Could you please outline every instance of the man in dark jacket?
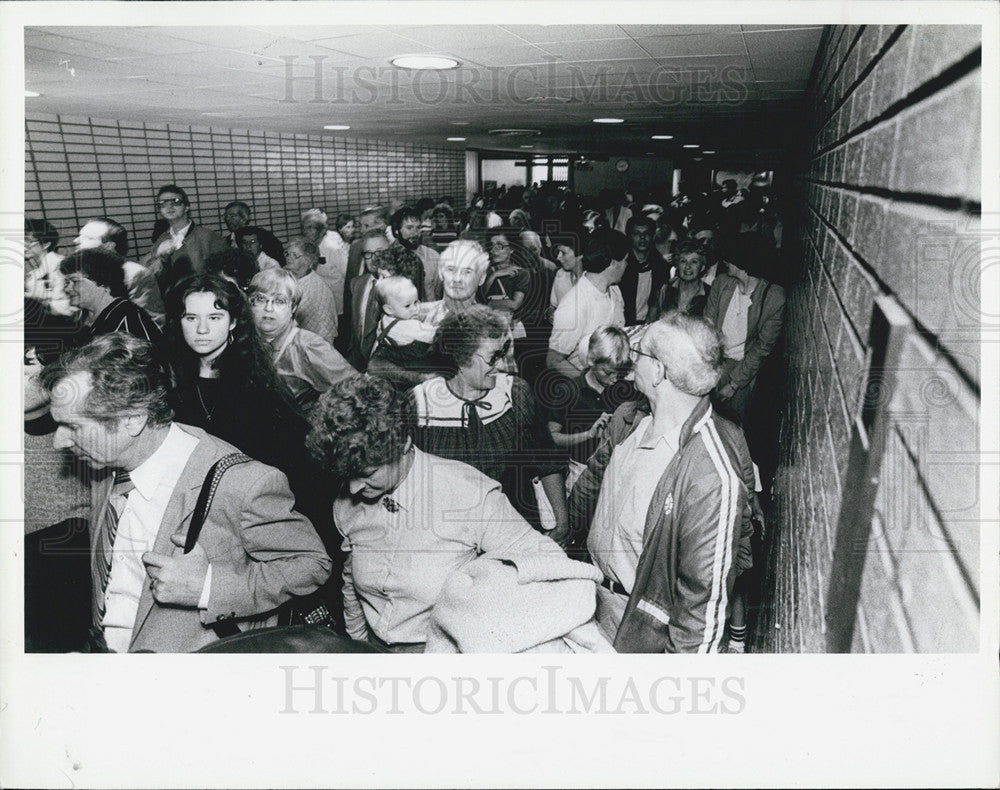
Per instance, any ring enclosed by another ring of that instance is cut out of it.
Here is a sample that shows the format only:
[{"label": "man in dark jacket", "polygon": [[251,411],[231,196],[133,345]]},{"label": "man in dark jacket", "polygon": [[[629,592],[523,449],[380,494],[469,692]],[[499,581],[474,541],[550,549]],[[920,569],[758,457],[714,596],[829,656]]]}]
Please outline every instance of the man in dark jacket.
[{"label": "man in dark jacket", "polygon": [[[718,652],[722,643],[736,572],[748,564],[750,523],[749,493],[753,488],[753,467],[741,430],[712,412],[708,396],[721,374],[722,348],[720,336],[706,321],[674,311],[648,327],[637,351],[635,384],[650,402],[648,415],[627,404],[616,412],[605,438],[571,495],[570,518],[590,525],[586,547],[605,578],[598,595],[598,621],[619,652]],[[594,502],[595,482],[600,490]]]},{"label": "man in dark jacket", "polygon": [[647,321],[654,307],[661,288],[669,280],[669,266],[653,244],[657,223],[650,217],[643,215],[630,217],[627,224],[625,233],[631,244],[631,249],[628,255],[625,272],[619,284],[625,306],[625,325],[641,324]]}]

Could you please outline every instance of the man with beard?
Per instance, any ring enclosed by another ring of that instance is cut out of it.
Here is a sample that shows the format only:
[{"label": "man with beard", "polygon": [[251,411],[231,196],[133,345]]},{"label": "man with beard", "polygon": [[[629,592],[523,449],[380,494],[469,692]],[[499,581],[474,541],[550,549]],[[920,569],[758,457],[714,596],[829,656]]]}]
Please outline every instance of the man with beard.
[{"label": "man with beard", "polygon": [[439,269],[439,254],[433,249],[421,243],[423,229],[421,216],[415,208],[404,206],[393,215],[391,223],[392,232],[397,243],[416,254],[420,259],[423,269],[421,300],[432,301],[442,298],[443,291]]},{"label": "man with beard", "polygon": [[625,324],[630,325],[644,323],[654,305],[661,288],[668,280],[668,265],[653,244],[656,227],[655,221],[648,216],[638,215],[630,218],[626,226],[626,235],[631,243],[631,249],[628,255],[625,273],[619,285],[625,305]]}]

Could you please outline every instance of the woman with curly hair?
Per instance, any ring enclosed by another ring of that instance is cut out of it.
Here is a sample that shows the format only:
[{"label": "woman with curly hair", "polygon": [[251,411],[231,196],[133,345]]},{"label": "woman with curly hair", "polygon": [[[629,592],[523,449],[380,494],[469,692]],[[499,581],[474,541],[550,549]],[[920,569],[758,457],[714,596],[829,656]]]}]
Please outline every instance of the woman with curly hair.
[{"label": "woman with curly hair", "polygon": [[468,463],[502,484],[504,492],[523,516],[537,528],[541,523],[533,482],[538,477],[556,518],[552,538],[560,541],[568,534],[564,482],[567,456],[554,445],[543,414],[528,384],[520,377],[499,372],[511,351],[512,341],[508,316],[482,305],[475,305],[447,315],[439,325],[434,344],[450,374],[429,379],[413,389],[416,405],[415,444],[426,452]]},{"label": "woman with curly hair", "polygon": [[346,483],[333,505],[334,522],[344,538],[343,600],[346,629],[351,638],[372,642],[396,652],[423,652],[431,611],[450,573],[489,551],[521,556],[563,555],[554,542],[534,531],[509,503],[499,484],[466,464],[427,454],[413,446],[413,402],[384,379],[362,374],[339,382],[320,398],[314,411],[307,446],[320,466]]}]

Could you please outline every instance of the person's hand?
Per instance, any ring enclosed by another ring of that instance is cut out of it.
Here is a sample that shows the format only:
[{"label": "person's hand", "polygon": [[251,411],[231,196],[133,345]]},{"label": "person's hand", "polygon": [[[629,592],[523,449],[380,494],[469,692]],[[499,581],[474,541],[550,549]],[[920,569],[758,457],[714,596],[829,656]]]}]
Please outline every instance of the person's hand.
[{"label": "person's hand", "polygon": [[594,423],[587,432],[588,439],[593,439],[601,437],[606,429],[611,419],[611,415],[607,413],[603,413]]},{"label": "person's hand", "polygon": [[[175,556],[146,552],[142,556],[142,561],[146,566],[147,574],[151,580],[150,588],[157,603],[178,606],[196,607],[202,594],[209,565],[204,548],[197,542],[190,553]],[[174,534],[171,542],[182,548],[185,540],[181,535]]]},{"label": "person's hand", "polygon": [[171,239],[166,239],[159,245],[154,254],[154,256],[163,259],[167,259],[175,251],[175,247]]},{"label": "person's hand", "polygon": [[562,549],[566,550],[570,536],[570,530],[568,521],[560,524],[557,519],[557,524],[552,530],[547,533],[550,538],[559,545]]}]

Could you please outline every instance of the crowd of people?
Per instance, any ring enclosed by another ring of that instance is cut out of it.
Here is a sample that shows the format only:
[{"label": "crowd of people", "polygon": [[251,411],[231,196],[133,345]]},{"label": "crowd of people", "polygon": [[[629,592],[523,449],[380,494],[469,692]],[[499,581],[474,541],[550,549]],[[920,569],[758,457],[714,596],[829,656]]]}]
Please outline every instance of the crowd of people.
[{"label": "crowd of people", "polygon": [[25,220],[25,435],[33,456],[26,473],[26,642],[29,650],[189,651],[275,623],[321,626],[382,652],[742,652],[746,643],[745,579],[759,558],[763,507],[768,498],[767,413],[777,408],[761,386],[782,330],[781,224],[768,191],[731,182],[709,193],[658,197],[609,189],[592,199],[551,183],[489,190],[458,210],[450,197],[363,208],[357,216],[311,208],[301,215],[301,234],[284,240],[252,222],[252,207],[237,199],[224,208],[224,233],[193,222],[191,200],[181,185],[164,185],[154,196],[159,224],[146,254],[113,217],[86,218],[66,255],[54,226],[40,217]]}]

